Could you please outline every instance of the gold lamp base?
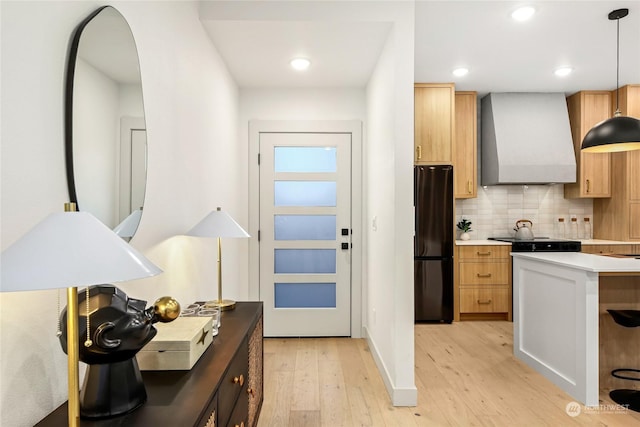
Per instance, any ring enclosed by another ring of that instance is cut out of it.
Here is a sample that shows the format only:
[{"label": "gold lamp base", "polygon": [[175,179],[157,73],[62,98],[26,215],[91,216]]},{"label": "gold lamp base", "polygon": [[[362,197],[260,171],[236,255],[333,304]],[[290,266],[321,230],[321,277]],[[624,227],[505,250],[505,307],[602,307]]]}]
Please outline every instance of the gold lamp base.
[{"label": "gold lamp base", "polygon": [[221,312],[222,311],[226,311],[235,309],[236,305],[236,301],[232,300],[224,299],[220,300],[208,301],[205,303],[205,307],[220,307]]}]

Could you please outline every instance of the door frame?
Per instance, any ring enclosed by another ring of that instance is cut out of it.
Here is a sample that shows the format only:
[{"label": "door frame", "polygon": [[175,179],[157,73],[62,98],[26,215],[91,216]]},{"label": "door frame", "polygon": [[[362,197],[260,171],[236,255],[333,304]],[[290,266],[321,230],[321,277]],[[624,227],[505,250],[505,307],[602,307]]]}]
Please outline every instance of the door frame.
[{"label": "door frame", "polygon": [[362,273],[363,243],[362,176],[362,122],[357,120],[332,121],[318,120],[251,120],[249,124],[249,143],[248,152],[249,156],[248,181],[249,199],[248,208],[249,228],[248,232],[252,236],[249,240],[249,287],[248,292],[250,300],[259,300],[260,287],[259,278],[259,244],[258,240],[259,220],[259,205],[260,187],[258,157],[259,159],[259,139],[260,133],[269,132],[292,133],[348,133],[352,134],[351,155],[351,225],[352,229],[351,238],[351,338],[362,338]]}]

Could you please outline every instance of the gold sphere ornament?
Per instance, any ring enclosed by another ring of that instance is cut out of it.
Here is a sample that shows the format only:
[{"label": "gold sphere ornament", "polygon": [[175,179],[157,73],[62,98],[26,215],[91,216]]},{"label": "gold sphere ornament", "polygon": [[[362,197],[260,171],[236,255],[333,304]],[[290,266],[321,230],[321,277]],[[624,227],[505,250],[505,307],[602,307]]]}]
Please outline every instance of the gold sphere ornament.
[{"label": "gold sphere ornament", "polygon": [[165,323],[170,322],[174,320],[180,315],[181,309],[179,302],[173,298],[169,296],[164,296],[157,299],[154,304],[154,311],[159,322]]}]

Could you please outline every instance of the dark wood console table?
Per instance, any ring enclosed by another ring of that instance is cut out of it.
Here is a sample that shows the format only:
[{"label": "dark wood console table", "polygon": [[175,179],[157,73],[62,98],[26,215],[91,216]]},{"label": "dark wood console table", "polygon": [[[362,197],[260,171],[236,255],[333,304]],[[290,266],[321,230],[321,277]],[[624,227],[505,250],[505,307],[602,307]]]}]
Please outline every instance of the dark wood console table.
[{"label": "dark wood console table", "polygon": [[[104,420],[81,420],[82,427],[181,426],[192,426],[203,427],[226,426],[252,427],[256,426],[263,399],[263,308],[261,302],[238,302],[235,309],[223,312],[219,334],[190,371],[142,371],[148,399],[143,406],[128,414]],[[58,427],[68,425],[66,402],[37,424],[37,427]]]}]

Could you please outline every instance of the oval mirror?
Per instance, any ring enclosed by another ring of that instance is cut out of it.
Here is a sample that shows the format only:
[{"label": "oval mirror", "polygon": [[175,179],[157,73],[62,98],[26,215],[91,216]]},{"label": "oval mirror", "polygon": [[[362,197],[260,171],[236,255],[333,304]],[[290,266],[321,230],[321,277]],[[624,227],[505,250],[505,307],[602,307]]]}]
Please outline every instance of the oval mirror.
[{"label": "oval mirror", "polygon": [[66,82],[65,135],[67,176],[70,200],[77,203],[78,210],[90,212],[127,241],[134,235],[141,217],[146,187],[146,162],[147,144],[141,81],[137,51],[132,32],[123,16],[114,7],[106,6],[95,11],[78,26],[71,42]]}]

